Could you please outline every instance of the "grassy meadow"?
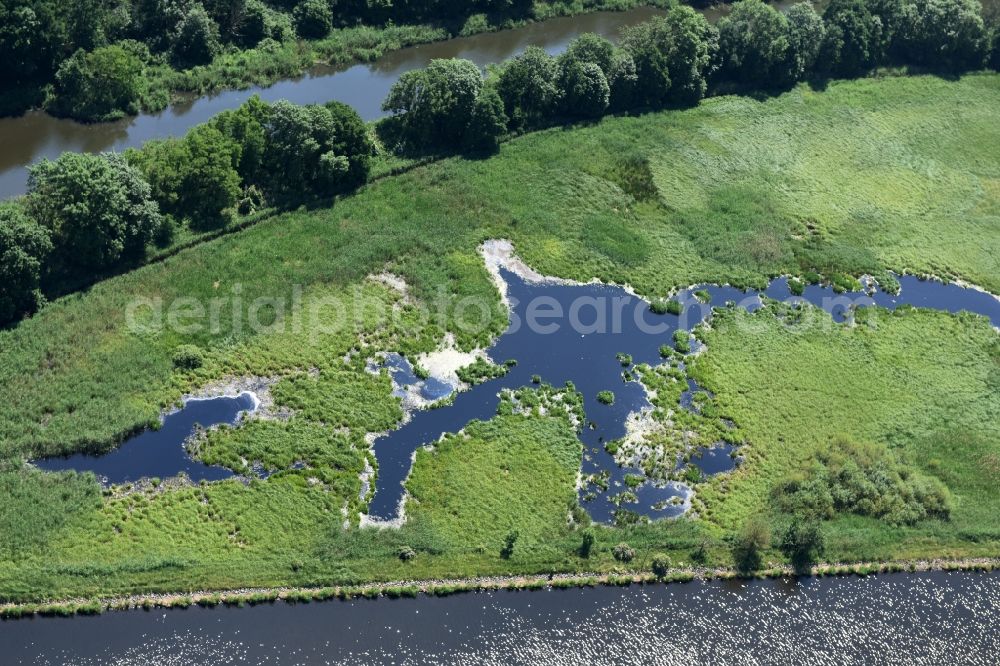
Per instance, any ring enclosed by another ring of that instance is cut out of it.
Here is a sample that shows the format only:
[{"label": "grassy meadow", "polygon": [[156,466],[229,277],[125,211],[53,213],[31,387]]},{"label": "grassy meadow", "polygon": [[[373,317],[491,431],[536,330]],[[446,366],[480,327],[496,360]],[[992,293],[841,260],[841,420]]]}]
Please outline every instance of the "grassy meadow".
[{"label": "grassy meadow", "polygon": [[930,519],[911,525],[887,525],[885,521],[856,515],[839,515],[828,525],[828,557],[848,560],[860,553],[870,559],[905,559],[964,554],[995,555],[1000,544],[1000,525],[993,517],[1000,508],[1000,495],[994,491],[1000,454],[1000,394],[997,390],[1000,356],[997,332],[985,318],[902,308],[896,311],[863,310],[854,327],[831,325],[788,326],[768,309],[752,315],[736,311],[717,317],[704,338],[710,350],[698,358],[692,373],[715,394],[717,412],[737,422],[749,444],[742,450],[747,462],[732,475],[715,478],[700,491],[708,521],[725,530],[736,529],[753,514],[773,510],[779,518],[772,496],[775,487],[837,438],[876,443],[895,453],[913,469],[942,480],[951,493],[953,506],[949,520]]},{"label": "grassy meadow", "polygon": [[[593,125],[548,130],[515,139],[489,160],[448,159],[380,180],[328,208],[283,214],[61,299],[0,336],[0,601],[114,593],[614,568],[611,547],[626,541],[638,551],[631,567],[645,567],[657,550],[688,563],[697,547],[711,563],[730,563],[725,539],[752,513],[772,514],[772,489],[818,447],[841,433],[885,447],[946,485],[953,499],[952,516],[901,527],[864,516],[842,515],[826,524],[830,559],[997,554],[998,384],[998,333],[980,318],[922,312],[880,313],[872,322],[790,332],[773,312],[725,316],[703,334],[708,345],[693,371],[716,395],[712,409],[738,424],[748,459],[736,474],[699,486],[700,518],[594,531],[596,542],[589,559],[578,554],[584,522],[571,519],[580,449],[569,419],[548,413],[503,413],[419,453],[409,484],[408,522],[399,530],[357,527],[366,434],[391,429],[403,415],[388,378],[365,371],[365,359],[381,349],[414,355],[434,349],[449,331],[463,350],[486,344],[506,326],[506,314],[476,248],[487,238],[510,238],[522,259],[544,274],[627,283],[646,297],[661,297],[683,285],[710,281],[752,286],[780,273],[852,274],[908,271],[960,278],[1000,293],[1000,121],[1000,76],[981,74],[950,81],[929,76],[836,82],[821,91],[802,86],[773,99],[714,97],[694,109],[604,120]],[[293,417],[212,432],[198,447],[201,458],[242,471],[246,459],[283,471],[263,481],[101,490],[92,479],[71,475],[44,478],[20,467],[20,459],[81,450],[103,450],[150,423],[183,394],[229,376],[279,377],[272,395]],[[149,304],[181,298],[220,303],[214,327],[158,326]],[[466,296],[490,302],[484,327],[461,327],[457,309]],[[175,369],[173,355],[180,345],[196,345],[205,359],[197,369]],[[300,327],[276,303],[296,299],[314,316]],[[243,327],[254,297],[278,299],[256,310],[267,331]],[[407,295],[366,277],[387,270],[406,279]],[[506,558],[500,552],[511,529],[519,530],[515,546]]]}]

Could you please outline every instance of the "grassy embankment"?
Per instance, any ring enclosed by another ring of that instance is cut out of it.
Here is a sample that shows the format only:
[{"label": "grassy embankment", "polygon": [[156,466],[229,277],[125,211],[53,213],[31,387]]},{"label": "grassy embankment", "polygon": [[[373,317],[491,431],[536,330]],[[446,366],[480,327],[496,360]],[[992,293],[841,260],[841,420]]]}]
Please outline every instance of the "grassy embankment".
[{"label": "grassy embankment", "polygon": [[[543,273],[629,283],[646,296],[662,296],[677,286],[705,280],[755,284],[776,273],[908,270],[960,277],[1000,292],[995,248],[1000,237],[999,76],[977,74],[953,83],[927,77],[838,82],[822,93],[803,88],[767,101],[718,97],[693,110],[605,120],[595,127],[551,130],[516,139],[489,161],[446,160],[369,186],[326,210],[285,214],[63,299],[0,337],[0,460],[106,446],[147,423],[184,391],[228,375],[285,376],[274,389],[277,402],[297,410],[294,419],[220,433],[204,448],[205,457],[236,466],[241,455],[283,467],[292,459],[310,464],[245,486],[237,482],[101,496],[94,482],[70,476],[54,480],[11,469],[0,472],[0,598],[17,600],[251,586],[308,585],[613,568],[610,547],[625,540],[639,552],[629,567],[644,568],[657,550],[684,564],[702,541],[710,564],[729,563],[724,540],[747,514],[772,512],[770,492],[811,451],[839,433],[897,449],[915,469],[943,480],[953,496],[952,516],[901,528],[873,518],[841,517],[827,524],[830,560],[996,555],[998,441],[997,334],[983,320],[923,312],[879,317],[877,329],[818,328],[792,336],[763,312],[749,328],[730,317],[706,334],[710,347],[695,369],[748,440],[748,463],[732,477],[701,488],[707,517],[614,530],[600,528],[591,558],[578,556],[581,534],[567,519],[575,471],[568,463],[577,446],[568,421],[554,416],[501,416],[418,456],[408,522],[401,530],[344,529],[344,508],[354,524],[365,434],[390,428],[402,415],[385,379],[364,373],[364,357],[381,348],[413,353],[433,348],[450,327],[463,348],[485,343],[505,325],[505,315],[475,247],[487,237],[511,237],[523,258]],[[129,333],[126,308],[134,298],[225,297],[241,284],[241,313],[256,295],[290,298],[299,283],[306,308],[334,295],[362,312],[357,325],[331,333],[294,329],[257,334],[232,328],[232,302],[223,305],[218,331]],[[434,303],[443,287],[446,308],[469,294],[494,302],[490,327],[477,333],[423,320],[416,305],[364,276],[387,268],[405,278],[418,302]],[[178,344],[197,344],[207,352],[204,366],[192,372],[174,370],[171,359]],[[390,323],[379,319],[378,304],[394,304],[400,316]],[[499,553],[512,527],[520,534],[509,559]],[[367,347],[344,363],[362,333]],[[397,556],[405,546],[417,553],[408,563]]]}]

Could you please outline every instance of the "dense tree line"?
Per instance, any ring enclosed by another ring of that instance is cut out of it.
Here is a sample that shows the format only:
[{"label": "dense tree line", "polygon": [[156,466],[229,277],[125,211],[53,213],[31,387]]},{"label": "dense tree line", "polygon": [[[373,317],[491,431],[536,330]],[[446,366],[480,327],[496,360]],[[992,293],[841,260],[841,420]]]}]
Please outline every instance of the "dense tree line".
[{"label": "dense tree line", "polygon": [[[382,106],[391,115],[377,124],[377,133],[388,148],[409,154],[488,153],[496,151],[506,134],[628,110],[691,106],[713,91],[752,90],[778,91],[808,78],[862,74],[881,64],[913,65],[951,72],[999,65],[998,42],[988,32],[976,0],[832,0],[822,17],[804,2],[783,14],[759,0],[741,0],[716,27],[688,6],[673,7],[666,15],[625,30],[619,46],[595,35],[581,35],[558,57],[534,47],[483,74],[472,62],[442,59],[400,77]],[[269,106],[255,97],[238,109],[224,112],[182,138],[156,141],[121,155],[68,154],[32,167],[27,196],[0,207],[0,324],[7,324],[36,309],[44,298],[144,260],[150,243],[167,244],[180,224],[199,231],[216,228],[263,205],[285,207],[349,191],[366,182],[373,148],[368,129],[354,110],[338,102],[304,107],[281,101]],[[128,58],[142,59],[147,45],[131,42],[73,55],[61,69],[94,81],[94,92],[76,96],[79,104],[102,104],[92,96],[124,97],[129,86],[111,85],[99,72],[120,71],[117,81],[136,77]],[[232,4],[221,2],[204,5],[214,25],[240,25]],[[201,13],[177,10],[193,35],[207,25]],[[208,41],[184,41],[186,58],[217,37],[212,27]],[[168,0],[140,0],[161,7],[177,7]]]},{"label": "dense tree line", "polygon": [[[534,46],[496,67],[485,78],[468,60],[435,61],[426,69],[406,73],[392,89],[382,108],[393,115],[379,123],[378,131],[385,144],[404,153],[435,153],[493,150],[505,134],[577,119],[598,118],[610,112],[694,105],[712,90],[777,92],[806,79],[862,75],[878,66],[912,66],[951,73],[997,65],[1000,42],[983,21],[979,0],[832,0],[821,17],[808,2],[799,3],[784,13],[760,0],[741,0],[714,26],[688,6],[674,6],[665,15],[624,30],[619,47],[596,35],[582,35],[557,58]],[[498,96],[503,105],[486,103]]]},{"label": "dense tree line", "polygon": [[27,196],[0,206],[0,325],[9,323],[38,308],[46,295],[53,296],[106,274],[143,263],[150,245],[169,243],[176,228],[183,224],[197,231],[221,227],[241,212],[246,213],[263,204],[290,206],[348,191],[367,181],[372,145],[365,124],[353,109],[336,101],[322,106],[297,106],[285,101],[269,105],[254,97],[241,107],[219,115],[180,138],[152,142],[139,150],[100,154],[65,153],[55,161],[43,161],[31,169]]},{"label": "dense tree line", "polygon": [[509,17],[525,15],[533,8],[531,0],[404,0],[398,3],[373,0],[74,0],[70,3],[53,0],[0,0],[0,60],[6,64],[0,72],[0,93],[16,97],[18,91],[47,92],[46,107],[56,114],[87,120],[104,120],[135,112],[145,92],[147,69],[165,64],[181,69],[209,63],[224,50],[252,48],[268,38],[281,42],[297,38],[314,39],[326,37],[334,27],[424,21],[452,22],[478,12]]},{"label": "dense tree line", "polygon": [[[209,63],[223,51],[253,48],[265,40],[323,39],[334,27],[430,21],[459,25],[465,17],[482,13],[496,18],[526,16],[533,10],[532,0],[145,0],[75,0],[67,5],[56,0],[0,0],[0,58],[6,65],[0,72],[0,90],[9,106],[26,95],[59,115],[88,120],[104,120],[134,112],[147,99],[149,71],[166,66],[184,69]],[[833,0],[819,21],[802,7],[783,14],[762,3],[743,3],[713,29],[689,14],[677,14],[667,23],[657,22],[636,28],[625,46],[641,79],[658,83],[654,91],[677,98],[698,95],[702,65],[692,62],[692,69],[665,70],[665,58],[704,59],[706,51],[718,56],[712,63],[719,74],[752,85],[774,86],[812,73],[852,77],[877,65],[903,63],[943,69],[975,68],[988,58],[997,60],[997,28],[984,26],[977,0]],[[585,58],[558,70],[564,89],[574,91],[562,101],[570,106],[575,92],[602,95],[604,86],[593,65],[600,67],[609,89],[609,108],[622,108],[622,99],[614,100],[612,76],[629,77],[628,61],[597,63]],[[551,66],[537,57],[522,63],[521,73]],[[656,43],[672,42],[673,54],[656,47]],[[532,119],[509,117],[516,126]],[[662,77],[685,80],[668,86]],[[646,95],[645,104],[665,103]],[[545,88],[549,80],[533,82]]]}]

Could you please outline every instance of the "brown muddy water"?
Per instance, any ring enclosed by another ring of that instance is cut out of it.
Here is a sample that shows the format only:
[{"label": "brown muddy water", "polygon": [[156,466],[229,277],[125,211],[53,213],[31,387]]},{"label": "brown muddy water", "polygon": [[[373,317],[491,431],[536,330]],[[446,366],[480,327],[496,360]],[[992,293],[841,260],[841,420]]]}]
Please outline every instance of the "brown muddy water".
[{"label": "brown muddy water", "polygon": [[[87,124],[53,117],[41,111],[33,111],[16,118],[0,118],[0,199],[23,194],[27,189],[28,166],[44,158],[53,159],[65,151],[86,152],[117,151],[139,146],[150,140],[184,135],[192,126],[205,122],[221,111],[237,107],[254,94],[267,101],[287,100],[299,104],[322,103],[337,99],[354,107],[366,121],[383,116],[380,106],[392,85],[404,72],[425,66],[434,58],[465,58],[482,67],[514,56],[529,46],[538,46],[553,54],[563,51],[571,40],[583,33],[595,33],[616,41],[622,28],[643,22],[664,12],[650,7],[639,7],[625,12],[596,12],[538,22],[515,29],[458,38],[393,51],[372,62],[350,65],[314,67],[303,76],[278,82],[270,86],[226,91],[177,103],[158,113],[142,114],[115,122]],[[728,4],[699,10],[713,23],[728,12]],[[792,4],[791,0],[782,0],[774,5],[783,10]]]},{"label": "brown muddy water", "polygon": [[[271,86],[225,91],[175,104],[158,113],[144,114],[110,123],[85,124],[70,120],[55,118],[41,111],[32,111],[20,117],[0,119],[0,199],[25,193],[27,183],[27,166],[45,158],[53,159],[65,151],[89,152],[116,151],[139,146],[152,139],[181,136],[195,125],[205,122],[221,111],[237,107],[254,94],[267,101],[286,100],[299,104],[323,103],[336,99],[353,106],[366,121],[382,116],[380,107],[391,86],[404,72],[425,66],[434,58],[466,58],[482,67],[508,58],[533,45],[558,54],[576,36],[590,31],[616,40],[621,28],[643,22],[662,12],[653,8],[641,7],[625,12],[600,12],[558,18],[510,30],[482,34],[416,46],[391,52],[373,62],[334,67],[318,65],[301,77],[281,81]],[[720,10],[708,10],[714,18]]]}]

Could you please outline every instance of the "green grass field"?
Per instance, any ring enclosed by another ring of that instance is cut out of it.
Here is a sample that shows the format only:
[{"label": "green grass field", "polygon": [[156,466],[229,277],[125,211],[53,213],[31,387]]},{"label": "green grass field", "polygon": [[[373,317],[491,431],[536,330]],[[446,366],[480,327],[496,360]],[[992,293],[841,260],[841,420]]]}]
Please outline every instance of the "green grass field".
[{"label": "green grass field", "polygon": [[963,554],[995,555],[1000,544],[1000,525],[993,517],[1000,508],[1000,495],[994,489],[1000,457],[1000,392],[996,391],[1000,368],[1000,340],[987,319],[972,315],[953,316],[930,311],[862,311],[857,326],[834,326],[824,317],[814,325],[787,326],[769,312],[720,316],[705,337],[710,351],[699,358],[693,373],[715,394],[719,412],[737,422],[750,445],[743,448],[748,462],[729,478],[717,477],[700,495],[708,507],[707,519],[725,529],[736,529],[749,517],[772,508],[770,493],[776,485],[838,436],[886,446],[918,470],[943,480],[953,495],[954,506],[949,521],[929,519],[907,527],[892,527],[877,519],[852,516],[840,516],[829,526],[829,557],[885,559]]},{"label": "green grass field", "polygon": [[[575,477],[570,423],[551,416],[500,416],[417,456],[410,519],[400,531],[356,528],[365,434],[389,429],[402,415],[387,380],[365,372],[364,359],[379,350],[430,351],[450,329],[463,349],[485,344],[506,325],[506,315],[476,249],[485,238],[511,238],[523,259],[544,274],[627,283],[650,298],[698,281],[758,284],[776,273],[915,271],[961,278],[1000,293],[1000,122],[1000,75],[971,75],[954,82],[920,76],[835,83],[823,92],[802,87],[772,99],[714,98],[695,109],[605,120],[593,126],[554,129],[514,139],[490,160],[450,159],[376,182],[327,209],[284,214],[57,301],[14,329],[0,332],[0,492],[0,600],[115,592],[359,581],[614,567],[609,548],[622,540],[637,548],[637,568],[661,549],[680,563],[704,540],[711,562],[729,563],[723,538],[753,511],[770,511],[769,490],[829,436],[846,433],[904,452],[914,466],[944,481],[956,500],[952,518],[897,528],[867,517],[845,516],[828,523],[830,557],[996,554],[997,383],[997,332],[978,319],[923,313],[879,317],[877,328],[817,330],[794,338],[762,314],[749,329],[727,319],[711,332],[697,371],[749,441],[747,464],[730,480],[713,482],[700,492],[704,518],[597,531],[590,560],[579,558],[580,530],[568,521]],[[311,468],[280,473],[269,480],[174,489],[163,486],[98,499],[94,482],[70,476],[44,482],[17,467],[18,458],[85,449],[101,450],[149,423],[185,392],[228,376],[283,377],[273,389],[276,401],[297,411],[293,419],[215,433],[202,445],[204,458],[239,468],[243,457],[279,467],[307,458]],[[131,308],[137,299],[220,299],[218,325],[191,332],[150,328],[149,308]],[[236,324],[257,296],[299,301],[316,314],[304,328],[267,303],[256,314],[271,330],[255,332]],[[473,332],[458,325],[454,308],[470,295],[489,302],[488,325]],[[175,370],[171,357],[181,343],[200,346],[206,362],[197,370]],[[399,274],[411,288],[407,298],[365,276],[385,270]],[[511,558],[499,557],[504,536],[516,523],[521,534]],[[333,297],[351,313],[340,327]],[[410,562],[397,557],[404,545],[417,553]],[[425,304],[442,316],[424,317]]]}]

